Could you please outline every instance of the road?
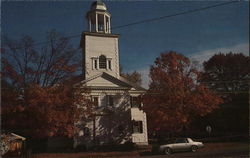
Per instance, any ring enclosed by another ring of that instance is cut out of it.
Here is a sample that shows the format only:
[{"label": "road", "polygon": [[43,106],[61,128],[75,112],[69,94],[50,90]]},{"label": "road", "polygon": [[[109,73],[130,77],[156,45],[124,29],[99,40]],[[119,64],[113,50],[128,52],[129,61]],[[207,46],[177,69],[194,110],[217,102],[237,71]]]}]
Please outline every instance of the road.
[{"label": "road", "polygon": [[154,154],[154,155],[149,152],[144,152],[140,153],[141,156],[139,157],[152,158],[165,158],[163,157],[170,158],[249,158],[249,144],[247,143],[215,143],[211,144],[208,144],[203,148],[194,153],[190,152],[174,153],[170,155],[164,155]]},{"label": "road", "polygon": [[89,152],[67,153],[40,153],[34,154],[33,153],[32,158],[249,158],[249,146],[248,142],[243,143],[241,142],[233,142],[229,143],[205,143],[205,147],[201,149],[194,153],[190,152],[174,153],[170,155],[168,155],[152,154],[150,151],[151,147],[149,145],[147,148],[138,150],[130,151],[126,151],[120,152],[116,151],[102,152]]}]

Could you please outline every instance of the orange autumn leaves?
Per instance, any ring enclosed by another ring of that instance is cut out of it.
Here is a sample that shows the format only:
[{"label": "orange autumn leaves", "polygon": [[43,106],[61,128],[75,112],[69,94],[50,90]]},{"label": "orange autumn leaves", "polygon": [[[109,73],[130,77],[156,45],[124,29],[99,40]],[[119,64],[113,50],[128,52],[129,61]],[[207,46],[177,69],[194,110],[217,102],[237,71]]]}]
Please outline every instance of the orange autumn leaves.
[{"label": "orange autumn leaves", "polygon": [[192,65],[188,58],[184,56],[173,51],[163,53],[155,60],[155,64],[151,66],[150,73],[151,81],[148,92],[144,98],[145,105],[144,108],[146,110],[148,117],[148,122],[150,130],[158,130],[179,131],[184,127],[182,126],[186,126],[197,116],[202,116],[213,111],[214,109],[218,108],[218,105],[222,102],[221,98],[216,95],[201,83],[198,82],[200,76],[200,72],[194,67]]},{"label": "orange autumn leaves", "polygon": [[[80,115],[87,115],[91,114],[92,103],[88,98],[84,97],[71,86],[63,85],[53,86],[44,88],[36,84],[31,84],[26,90],[26,103],[24,100],[16,105],[6,106],[2,107],[2,121],[3,128],[8,129],[16,129],[24,131],[26,135],[37,138],[42,138],[54,136],[65,136],[72,137],[75,131],[77,130],[74,124],[76,121],[80,120]],[[75,102],[84,104],[86,108],[80,109],[76,107]],[[83,93],[89,93],[85,90],[80,92]]]},{"label": "orange autumn leaves", "polygon": [[[68,38],[67,40],[62,34],[53,30],[48,32],[47,37],[47,44],[39,48],[34,45],[34,41],[30,36],[25,36],[18,40],[12,40],[7,37],[3,38],[1,53],[2,53],[2,67],[1,71],[2,93],[1,99],[2,103],[2,126],[4,130],[16,131],[21,132],[30,137],[67,136],[72,136],[75,129],[74,124],[81,110],[76,110],[75,102],[86,104],[90,103],[85,97],[81,96],[73,87],[75,82],[72,82],[76,71],[80,66],[79,55],[78,48],[73,48]],[[81,113],[84,115],[88,108],[87,108]],[[84,89],[80,91],[87,93]]]}]

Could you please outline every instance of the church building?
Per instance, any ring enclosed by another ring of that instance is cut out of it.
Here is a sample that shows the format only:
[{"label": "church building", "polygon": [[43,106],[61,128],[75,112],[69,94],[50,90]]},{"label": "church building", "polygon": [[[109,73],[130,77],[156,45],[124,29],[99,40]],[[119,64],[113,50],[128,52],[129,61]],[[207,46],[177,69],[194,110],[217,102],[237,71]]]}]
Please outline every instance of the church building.
[{"label": "church building", "polygon": [[87,12],[86,17],[88,24],[88,31],[82,33],[80,45],[82,49],[83,76],[84,79],[76,84],[79,86],[87,87],[90,91],[90,96],[96,107],[95,116],[88,121],[78,123],[78,126],[82,129],[75,135],[74,142],[74,146],[82,145],[86,146],[116,144],[123,144],[127,142],[132,142],[139,145],[148,145],[146,114],[142,109],[143,103],[142,105],[141,97],[145,94],[146,90],[138,85],[130,82],[121,76],[119,70],[119,49],[118,45],[119,35],[111,33],[111,15],[108,11],[106,5],[101,1],[94,1],[91,6],[90,11]]}]

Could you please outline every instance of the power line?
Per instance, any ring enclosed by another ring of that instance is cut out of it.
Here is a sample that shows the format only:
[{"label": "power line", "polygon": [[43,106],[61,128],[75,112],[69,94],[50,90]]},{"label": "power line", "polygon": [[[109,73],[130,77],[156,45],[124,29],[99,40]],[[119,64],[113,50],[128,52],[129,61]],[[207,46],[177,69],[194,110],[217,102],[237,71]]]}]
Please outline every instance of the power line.
[{"label": "power line", "polygon": [[[167,15],[159,17],[148,19],[143,20],[127,24],[113,27],[110,28],[113,30],[118,29],[126,27],[140,24],[149,22],[156,21],[168,18],[182,15],[187,14],[188,14],[201,11],[209,9],[214,8],[221,6],[228,5],[233,3],[240,2],[237,0],[233,0],[235,1],[231,1],[218,4],[209,6],[196,9],[189,10],[178,13]],[[80,34],[76,34],[67,36],[66,38],[69,39],[79,37],[81,36],[81,32]],[[35,43],[33,46],[48,44],[48,42],[38,42],[40,43]],[[21,49],[25,47],[16,47],[18,48],[14,48],[17,49]]]},{"label": "power line", "polygon": [[163,16],[149,19],[144,20],[132,23],[124,25],[113,27],[112,30],[115,29],[126,27],[130,26],[144,23],[148,22],[155,21],[163,19],[172,17],[181,15],[188,14],[201,11],[204,10],[205,10],[221,6],[226,5],[237,2],[240,2],[238,1],[231,1],[229,2],[222,3],[215,5],[213,5],[201,8],[190,10],[174,14],[168,15]]},{"label": "power line", "polygon": [[246,80],[248,79],[244,80],[239,80],[225,81],[203,81],[199,83],[215,83],[213,84],[217,83],[215,84],[220,83],[249,83],[250,81],[250,80]]},{"label": "power line", "polygon": [[[249,94],[249,91],[215,91],[214,89],[213,93],[218,94]],[[148,95],[161,96],[166,96],[166,93],[149,93],[151,92],[147,93]]]}]

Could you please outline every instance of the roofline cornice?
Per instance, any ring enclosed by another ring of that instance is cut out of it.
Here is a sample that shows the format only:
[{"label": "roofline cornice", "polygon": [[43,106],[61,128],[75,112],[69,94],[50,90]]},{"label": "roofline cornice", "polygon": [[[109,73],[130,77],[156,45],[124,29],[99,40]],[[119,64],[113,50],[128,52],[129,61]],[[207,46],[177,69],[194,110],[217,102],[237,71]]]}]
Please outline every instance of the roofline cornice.
[{"label": "roofline cornice", "polygon": [[90,35],[94,36],[103,37],[115,37],[117,38],[121,35],[119,34],[110,34],[104,33],[90,32],[86,32],[86,31],[82,33],[82,36]]}]

